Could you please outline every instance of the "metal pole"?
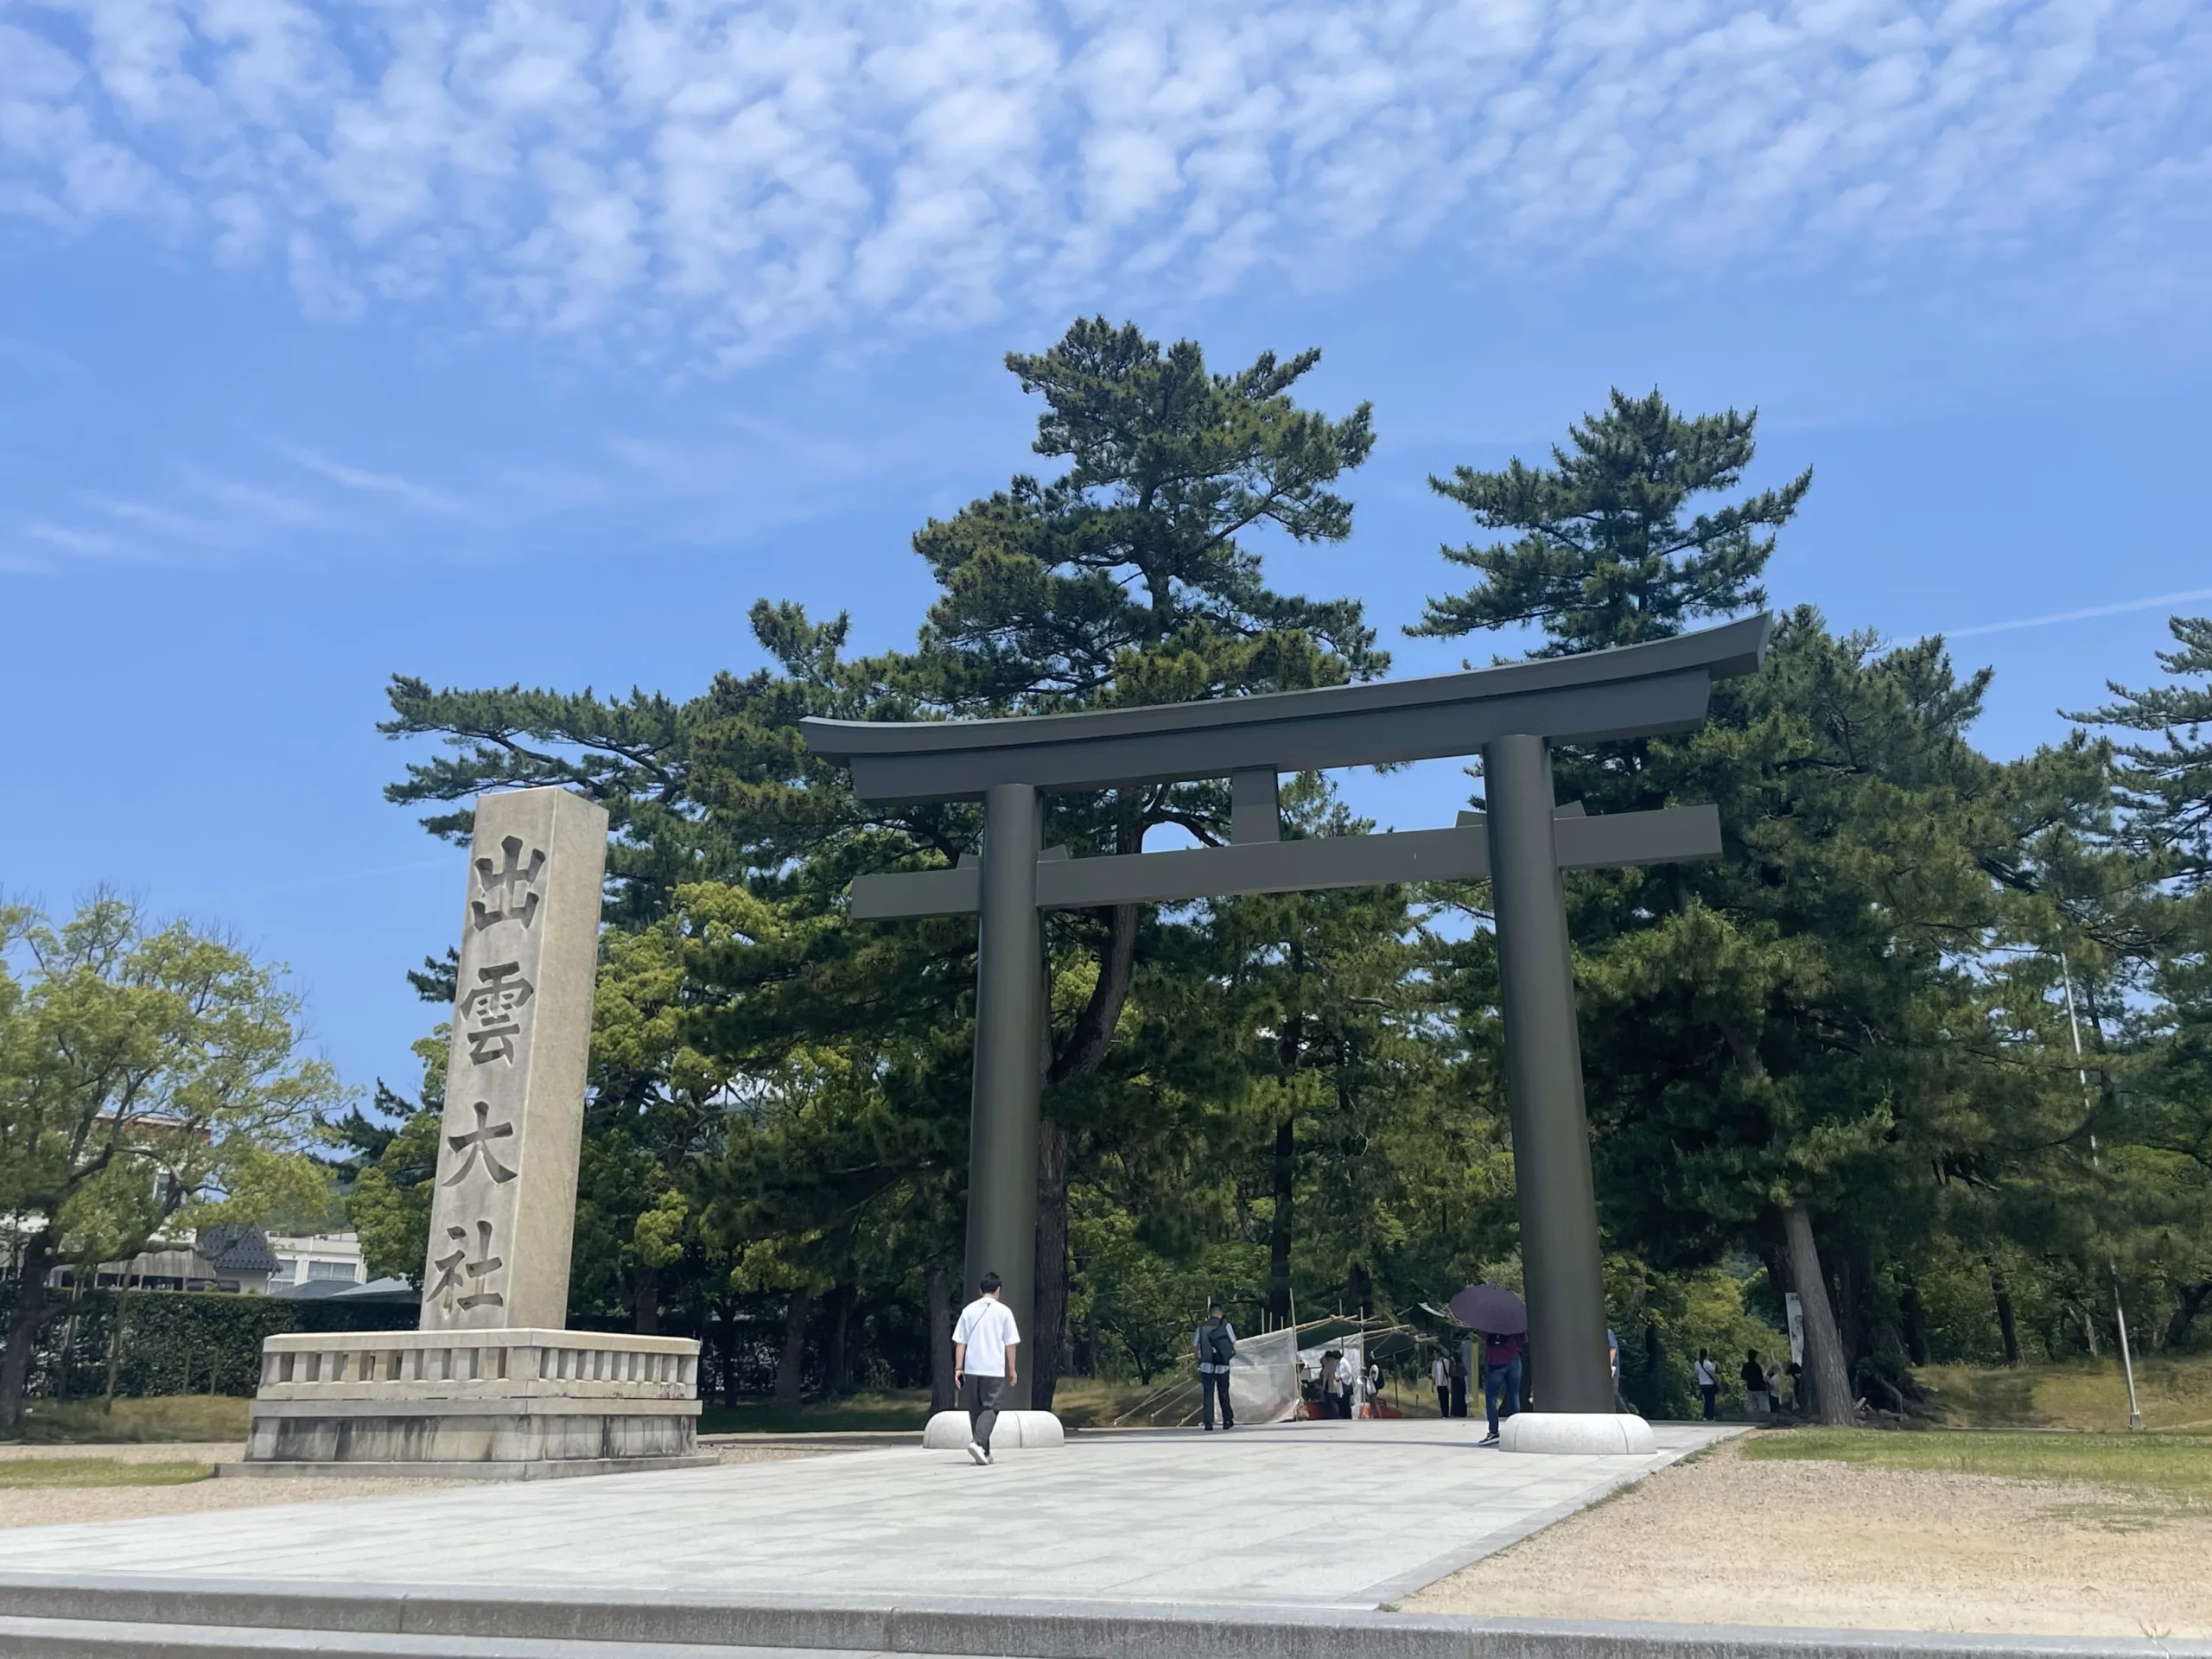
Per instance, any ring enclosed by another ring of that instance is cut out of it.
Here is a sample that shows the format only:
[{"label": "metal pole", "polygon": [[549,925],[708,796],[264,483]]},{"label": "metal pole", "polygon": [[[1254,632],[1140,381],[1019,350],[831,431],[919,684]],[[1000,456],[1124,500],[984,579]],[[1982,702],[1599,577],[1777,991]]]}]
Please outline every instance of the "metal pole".
[{"label": "metal pole", "polygon": [[1042,960],[1034,874],[1041,842],[1039,791],[1028,785],[1001,785],[986,791],[980,885],[979,948],[971,1118],[965,1297],[973,1297],[982,1273],[995,1270],[1002,1281],[1001,1300],[1015,1314],[1021,1338],[1018,1383],[1007,1391],[1006,1408],[1027,1409],[1035,1351],[1034,1302]]},{"label": "metal pole", "polygon": [[1554,801],[1548,745],[1541,736],[1515,735],[1495,740],[1483,749],[1510,1110],[1532,1357],[1543,1371],[1542,1411],[1609,1414],[1614,1410],[1606,1351],[1600,1255],[1564,899],[1553,837]]},{"label": "metal pole", "polygon": [[[2107,1262],[2112,1277],[2117,1329],[2129,1402],[2129,1419],[2131,1432],[2144,1432],[2132,1363],[2132,1355],[2116,1262]],[[2070,979],[2070,970],[2063,951],[2059,952],[2073,1050],[2077,1062],[2077,1078],[2083,1091],[2085,1112],[2093,1110],[2093,1102],[2086,1072]],[[2094,1131],[2088,1137],[2094,1166],[2101,1167],[2101,1160]]]}]

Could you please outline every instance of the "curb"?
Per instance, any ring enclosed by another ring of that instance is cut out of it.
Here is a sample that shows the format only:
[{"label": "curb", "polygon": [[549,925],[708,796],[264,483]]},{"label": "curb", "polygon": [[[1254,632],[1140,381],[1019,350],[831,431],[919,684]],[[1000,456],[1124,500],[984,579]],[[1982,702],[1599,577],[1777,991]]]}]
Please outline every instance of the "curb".
[{"label": "curb", "polygon": [[1024,1659],[1330,1659],[1355,1650],[1365,1659],[2212,1659],[2212,1642],[1486,1618],[1249,1604],[1085,1602],[1008,1599],[731,1598],[681,1594],[489,1593],[470,1589],[259,1580],[0,1573],[0,1617],[147,1626],[189,1625],[239,1630],[639,1644],[654,1643],[959,1656],[1024,1656]]}]

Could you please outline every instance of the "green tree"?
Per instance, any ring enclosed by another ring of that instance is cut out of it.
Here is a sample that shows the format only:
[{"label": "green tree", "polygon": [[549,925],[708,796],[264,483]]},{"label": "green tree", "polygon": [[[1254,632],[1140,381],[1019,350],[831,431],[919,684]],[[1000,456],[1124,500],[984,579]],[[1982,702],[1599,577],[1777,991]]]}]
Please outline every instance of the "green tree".
[{"label": "green tree", "polygon": [[1760,581],[1778,529],[1792,518],[1812,481],[1809,469],[1783,486],[1681,518],[1692,498],[1736,489],[1754,455],[1757,412],[1685,417],[1656,391],[1632,399],[1615,389],[1605,410],[1570,427],[1568,448],[1553,448],[1553,468],[1530,467],[1516,457],[1500,473],[1459,466],[1450,480],[1431,477],[1431,488],[1462,504],[1482,528],[1521,532],[1515,539],[1442,550],[1447,561],[1478,570],[1481,580],[1465,594],[1430,601],[1413,634],[1446,637],[1529,624],[1542,630],[1546,640],[1533,655],[1560,655],[1671,636],[1695,620],[1756,608],[1766,601]]},{"label": "green tree", "polygon": [[[873,671],[931,710],[956,715],[1007,715],[1198,700],[1338,683],[1388,667],[1356,600],[1312,601],[1268,588],[1252,537],[1263,531],[1322,544],[1350,535],[1351,505],[1332,486],[1368,457],[1374,438],[1366,404],[1338,421],[1300,407],[1290,394],[1320,354],[1262,355],[1238,372],[1214,373],[1194,340],[1162,347],[1135,327],[1081,320],[1046,353],[1007,357],[1023,389],[1044,399],[1034,449],[1070,465],[1048,482],[1028,475],[918,532],[913,543],[943,588],[913,652],[882,660]],[[1103,1128],[1117,1091],[1079,1086],[1106,1063],[1141,952],[1142,906],[1051,918],[1049,950],[1056,981],[1082,983],[1084,997],[1052,1032],[1040,1155],[1033,1401],[1050,1406],[1065,1325],[1068,1185],[1084,1158],[1084,1132]],[[1047,831],[1077,853],[1137,853],[1149,829],[1172,824],[1209,842],[1224,836],[1226,790],[1214,784],[1135,788],[1052,800]]]},{"label": "green tree", "polygon": [[30,1359],[48,1312],[47,1277],[56,1262],[72,1259],[79,1269],[137,1253],[163,1227],[181,1220],[200,1224],[323,1207],[327,1173],[309,1151],[342,1094],[328,1065],[301,1056],[300,1006],[270,969],[232,944],[178,924],[151,927],[131,905],[103,895],[59,927],[28,907],[0,909],[0,1210],[25,1227],[5,1355],[0,1357],[0,1430],[19,1427]]}]

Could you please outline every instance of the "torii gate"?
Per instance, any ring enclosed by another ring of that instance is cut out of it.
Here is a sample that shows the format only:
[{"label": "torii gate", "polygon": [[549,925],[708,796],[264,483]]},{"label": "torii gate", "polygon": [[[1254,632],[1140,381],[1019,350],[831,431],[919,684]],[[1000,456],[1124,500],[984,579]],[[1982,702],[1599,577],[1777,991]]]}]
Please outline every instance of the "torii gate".
[{"label": "torii gate", "polygon": [[[1717,808],[1703,805],[1591,817],[1554,801],[1549,748],[1694,729],[1705,722],[1712,682],[1756,670],[1773,622],[1763,615],[1649,644],[1454,674],[1196,702],[975,721],[873,722],[804,719],[801,729],[811,752],[849,766],[858,799],[882,806],[981,798],[985,817],[981,857],[951,869],[861,876],[852,883],[850,912],[856,920],[980,912],[967,1249],[968,1279],[994,1268],[1025,1327],[1033,1307],[1043,969],[1038,911],[1436,880],[1492,880],[1524,1281],[1545,1409],[1515,1419],[1520,1449],[1648,1451],[1651,1438],[1639,1418],[1617,1419],[1607,1357],[1600,1257],[1560,871],[1711,858],[1722,850]],[[1290,841],[1280,839],[1280,773],[1479,753],[1488,810],[1446,830]],[[1042,845],[1042,796],[1227,776],[1232,782],[1231,842],[1225,846],[1079,859]],[[1027,1406],[1026,1376],[1007,1405]]]}]

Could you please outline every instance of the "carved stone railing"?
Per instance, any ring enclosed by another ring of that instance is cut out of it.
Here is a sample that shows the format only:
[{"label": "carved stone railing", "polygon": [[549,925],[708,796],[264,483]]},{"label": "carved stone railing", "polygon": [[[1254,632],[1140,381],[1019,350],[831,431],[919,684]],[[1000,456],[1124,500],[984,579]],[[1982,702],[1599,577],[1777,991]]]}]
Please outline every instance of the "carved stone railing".
[{"label": "carved stone railing", "polygon": [[279,1335],[265,1340],[261,1384],[251,1404],[246,1458],[224,1473],[373,1472],[414,1476],[518,1478],[685,1466],[704,1460],[696,1446],[698,1343],[689,1338],[516,1328]]},{"label": "carved stone railing", "polygon": [[264,1402],[366,1402],[481,1397],[487,1401],[531,1398],[696,1402],[698,1344],[689,1338],[551,1330],[505,1330],[283,1334],[266,1339],[257,1400]]}]

